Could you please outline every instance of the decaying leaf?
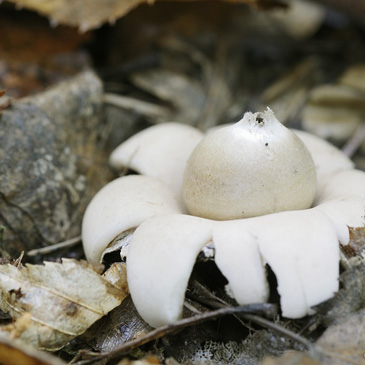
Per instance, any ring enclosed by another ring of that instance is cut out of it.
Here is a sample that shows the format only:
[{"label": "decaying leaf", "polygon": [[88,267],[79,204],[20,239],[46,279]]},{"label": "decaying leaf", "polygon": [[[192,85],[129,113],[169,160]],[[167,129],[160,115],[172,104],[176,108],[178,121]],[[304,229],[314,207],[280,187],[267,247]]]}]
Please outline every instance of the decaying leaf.
[{"label": "decaying leaf", "polygon": [[328,358],[321,363],[326,364],[365,364],[365,308],[348,317],[339,323],[327,329],[317,342],[317,343]]},{"label": "decaying leaf", "polygon": [[0,112],[10,106],[11,103],[10,98],[6,97],[6,96],[4,97],[5,93],[6,95],[6,90],[4,89],[5,90],[0,89]]},{"label": "decaying leaf", "polygon": [[8,332],[12,336],[38,348],[54,351],[62,347],[75,337],[81,334],[95,322],[121,303],[128,293],[124,266],[113,265],[110,269],[118,271],[117,279],[108,279],[109,275],[100,276],[90,264],[70,259],[63,259],[62,263],[47,262],[43,265],[29,265],[16,267],[10,264],[0,266],[0,288],[1,292],[0,305],[1,310],[10,314],[16,321],[12,324],[2,328],[3,332]]},{"label": "decaying leaf", "polygon": [[313,35],[320,27],[323,22],[326,15],[326,11],[321,5],[316,2],[303,0],[292,0],[287,3],[287,7],[283,9],[279,7],[269,14],[276,22],[276,26],[282,29],[287,34],[296,39],[304,39]]},{"label": "decaying leaf", "polygon": [[164,70],[153,70],[142,73],[133,75],[132,79],[135,84],[142,89],[149,92],[159,98],[160,100],[171,103],[177,111],[176,115],[174,116],[174,120],[187,123],[195,124],[200,115],[205,102],[206,96],[201,85],[194,80],[184,75]]},{"label": "decaying leaf", "polygon": [[148,333],[152,329],[139,315],[134,306],[130,296],[124,300],[122,304],[109,313],[110,314],[96,323],[83,335],[83,339],[94,349],[103,352],[110,351],[125,343]]},{"label": "decaying leaf", "polygon": [[316,312],[320,315],[322,323],[326,326],[330,326],[338,323],[342,321],[350,315],[356,312],[365,306],[365,283],[364,279],[365,275],[365,262],[361,262],[357,264],[351,265],[349,269],[340,275],[341,289],[337,292],[333,298],[323,303],[316,307]]},{"label": "decaying leaf", "polygon": [[350,234],[350,240],[348,244],[342,248],[348,257],[356,256],[360,256],[365,257],[365,227],[351,228],[350,226],[349,230]]},{"label": "decaying leaf", "polygon": [[60,242],[80,234],[80,222],[86,206],[92,196],[110,177],[110,171],[105,165],[99,143],[102,126],[101,122],[102,106],[102,85],[100,80],[92,71],[86,71],[69,80],[34,96],[20,99],[0,113],[0,171],[0,225],[5,227],[1,247],[12,256],[17,257],[21,251],[26,251],[39,246]]},{"label": "decaying leaf", "polygon": [[57,357],[35,349],[29,346],[27,346],[23,343],[14,339],[10,339],[4,336],[0,336],[0,364],[13,365],[25,364],[30,365],[65,365],[66,363]]},{"label": "decaying leaf", "polygon": [[320,364],[324,365],[365,364],[365,308],[343,319],[339,323],[329,327],[323,334],[316,343],[316,353],[307,353],[295,351],[286,351],[283,356],[276,358],[266,358],[262,365],[277,365],[281,364],[304,365],[315,365]]},{"label": "decaying leaf", "polygon": [[262,365],[281,365],[285,364],[289,365],[320,365],[320,362],[318,360],[314,359],[307,354],[302,352],[289,350],[285,352],[282,356],[276,357],[268,357],[263,360]]},{"label": "decaying leaf", "polygon": [[[224,343],[209,340],[201,344],[200,348],[193,356],[189,356],[184,359],[183,363],[188,363],[191,358],[194,364],[227,364],[231,365],[242,364],[266,364],[264,358],[275,357],[276,360],[285,351],[292,351],[293,347],[296,348],[291,341],[280,335],[274,332],[263,330],[260,330],[251,332],[245,340],[239,342],[231,341]],[[292,363],[282,361],[277,363],[269,363],[266,365],[283,364],[287,365]],[[316,365],[319,363],[311,363],[310,365]],[[303,365],[306,363],[299,363]]]},{"label": "decaying leaf", "polygon": [[149,1],[145,0],[127,0],[121,1],[117,0],[107,1],[88,1],[87,6],[84,1],[58,0],[50,2],[46,2],[37,0],[10,0],[18,6],[34,10],[50,18],[56,24],[65,24],[78,27],[83,31],[85,31],[99,27],[103,22],[112,22],[125,14],[140,4]]},{"label": "decaying leaf", "polygon": [[336,82],[329,84],[323,84],[316,87],[309,94],[308,101],[303,111],[303,127],[312,133],[326,139],[330,138],[339,142],[343,142],[354,135],[363,122],[365,111],[364,103],[365,97],[365,91],[363,87],[365,76],[365,65],[362,64],[349,67]]},{"label": "decaying leaf", "polygon": [[[122,360],[122,361],[117,364],[122,365],[142,365],[157,364],[161,364],[161,363],[160,359],[156,356],[149,356],[147,357],[139,360],[133,361],[135,360],[130,360],[126,358]],[[171,363],[177,365],[178,363],[174,362],[176,363]]]},{"label": "decaying leaf", "polygon": [[317,60],[314,58],[309,58],[303,60],[286,74],[277,80],[266,89],[261,96],[262,100],[262,109],[268,104],[274,110],[277,117],[283,124],[286,124],[293,119],[302,107],[309,89],[315,81],[317,70]]},{"label": "decaying leaf", "polygon": [[[101,1],[95,0],[89,0],[86,5],[84,1],[80,0],[73,1],[71,0],[55,0],[51,2],[47,2],[40,0],[9,0],[21,8],[26,8],[34,10],[50,18],[54,24],[59,24],[57,23],[79,27],[83,31],[94,29],[99,27],[106,22],[112,23],[139,5],[146,3],[152,5],[156,0],[105,0]],[[260,7],[274,7],[283,5],[281,1],[253,0],[229,0],[238,3],[246,3]]]},{"label": "decaying leaf", "polygon": [[113,239],[109,244],[102,254],[101,262],[105,262],[105,256],[113,253],[118,252],[123,261],[125,261],[126,257],[127,257],[129,245],[135,230],[133,227],[132,229],[122,232]]}]

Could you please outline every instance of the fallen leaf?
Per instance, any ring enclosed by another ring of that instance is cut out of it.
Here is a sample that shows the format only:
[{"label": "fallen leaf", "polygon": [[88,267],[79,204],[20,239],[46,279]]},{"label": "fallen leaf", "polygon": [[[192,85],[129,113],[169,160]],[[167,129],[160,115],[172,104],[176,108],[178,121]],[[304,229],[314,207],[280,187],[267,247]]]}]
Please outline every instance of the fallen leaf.
[{"label": "fallen leaf", "polygon": [[347,317],[339,323],[328,328],[316,343],[329,359],[322,361],[323,364],[332,364],[330,365],[339,364],[365,364],[365,308]]},{"label": "fallen leaf", "polygon": [[16,340],[12,339],[10,340],[6,337],[0,336],[0,364],[13,365],[25,364],[28,365],[63,365],[67,363],[58,358],[50,354],[45,353],[28,346],[26,346],[22,343]]},{"label": "fallen leaf", "polygon": [[111,269],[118,271],[120,280],[112,279],[112,283],[107,280],[108,276],[100,276],[89,263],[69,259],[63,259],[62,263],[47,262],[43,265],[30,265],[16,267],[10,264],[0,266],[0,309],[9,314],[18,321],[1,329],[13,336],[40,349],[54,351],[61,348],[75,337],[81,334],[95,322],[121,303],[128,294],[126,283],[125,267],[120,264],[113,265]]},{"label": "fallen leaf", "polygon": [[126,358],[119,362],[118,365],[142,365],[157,364],[161,364],[161,363],[160,359],[156,356],[148,356],[148,357],[138,360],[134,361]]},{"label": "fallen leaf", "polygon": [[110,22],[119,18],[140,4],[148,1],[146,0],[128,0],[118,1],[120,0],[102,1],[94,0],[88,1],[87,6],[83,0],[55,0],[51,2],[47,2],[38,0],[10,0],[21,8],[25,8],[34,10],[50,18],[54,24],[62,24],[80,27],[80,30],[85,31],[98,27],[105,22]]},{"label": "fallen leaf", "polygon": [[347,256],[350,257],[357,256],[361,256],[365,257],[365,227],[351,228],[350,226],[349,230],[350,234],[350,239],[349,243],[345,246],[343,246],[343,249]]},{"label": "fallen leaf", "polygon": [[101,123],[102,107],[102,85],[100,80],[92,71],[86,71],[67,81],[59,84],[42,93],[13,102],[11,107],[2,111],[0,115],[0,171],[0,226],[6,227],[2,236],[2,248],[12,257],[17,257],[21,252],[63,241],[80,235],[81,220],[88,203],[97,190],[107,182],[111,175],[105,163],[106,156],[102,152],[100,136],[100,130],[106,126]]},{"label": "fallen leaf", "polygon": [[193,79],[179,73],[169,71],[159,69],[161,70],[150,70],[138,73],[132,75],[132,82],[138,87],[145,91],[150,93],[165,102],[167,102],[174,106],[176,113],[174,120],[184,123],[190,123],[194,125],[201,116],[202,110],[206,101],[206,95],[201,85]]},{"label": "fallen leaf", "polygon": [[342,273],[340,277],[341,289],[336,293],[334,297],[329,300],[322,303],[315,307],[316,312],[320,317],[321,323],[327,327],[339,323],[350,315],[365,307],[365,283],[364,279],[365,275],[365,262],[360,262],[353,265],[347,270]]},{"label": "fallen leaf", "polygon": [[[154,0],[89,0],[86,5],[84,1],[80,0],[55,0],[50,2],[41,0],[8,0],[18,7],[34,10],[50,18],[53,24],[61,24],[79,27],[83,32],[100,27],[105,22],[113,23],[119,18],[125,15],[133,9],[142,4],[147,4],[151,5],[156,1]],[[265,9],[275,7],[282,7],[286,5],[281,1],[262,0],[227,0],[233,3],[245,3]]]},{"label": "fallen leaf", "polygon": [[339,143],[346,141],[354,135],[362,124],[365,110],[363,101],[365,97],[365,91],[363,85],[365,78],[365,65],[355,65],[347,69],[335,82],[328,84],[321,84],[313,88],[308,95],[305,107],[302,112],[302,125],[305,130],[326,139],[330,139]]},{"label": "fallen leaf", "polygon": [[307,354],[306,353],[297,351],[290,350],[285,352],[282,356],[276,357],[267,357],[263,360],[262,365],[281,365],[285,364],[290,365],[320,365],[320,362],[318,360],[314,359]]},{"label": "fallen leaf", "polygon": [[92,326],[82,337],[87,344],[95,350],[102,352],[111,351],[124,343],[133,340],[146,334],[153,329],[139,316],[139,315],[133,304],[130,295],[123,302],[122,304],[109,313],[109,315],[103,318]]},{"label": "fallen leaf", "polygon": [[283,124],[286,124],[292,120],[303,105],[303,101],[309,89],[315,80],[318,64],[318,60],[312,57],[303,60],[296,66],[283,76],[267,87],[261,96],[263,109],[267,104],[274,110],[277,117]]},{"label": "fallen leaf", "polygon": [[5,89],[0,89],[0,99],[1,97],[0,104],[0,112],[5,109],[9,107],[11,104],[11,100],[10,98],[5,96],[3,99],[2,97],[5,95],[7,90]]}]

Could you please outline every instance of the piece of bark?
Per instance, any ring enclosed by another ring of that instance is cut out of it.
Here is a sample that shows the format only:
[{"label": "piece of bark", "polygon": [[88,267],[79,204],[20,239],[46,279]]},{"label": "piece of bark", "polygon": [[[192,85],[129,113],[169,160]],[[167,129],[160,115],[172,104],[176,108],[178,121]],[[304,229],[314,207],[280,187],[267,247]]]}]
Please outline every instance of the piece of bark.
[{"label": "piece of bark", "polygon": [[0,226],[5,227],[0,244],[2,250],[14,257],[18,256],[20,252],[62,241],[79,235],[82,217],[87,204],[98,189],[110,179],[110,173],[106,163],[107,157],[104,153],[99,141],[102,130],[102,86],[100,81],[92,71],[85,71],[74,78],[37,95],[19,100],[0,113]]}]

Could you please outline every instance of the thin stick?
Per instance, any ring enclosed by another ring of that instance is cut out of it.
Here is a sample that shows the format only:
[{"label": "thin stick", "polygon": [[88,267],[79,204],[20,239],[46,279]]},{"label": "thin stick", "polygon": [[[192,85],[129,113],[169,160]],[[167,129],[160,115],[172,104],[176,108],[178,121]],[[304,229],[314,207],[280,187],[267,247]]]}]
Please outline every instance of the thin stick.
[{"label": "thin stick", "polygon": [[139,113],[147,116],[168,119],[171,114],[169,109],[165,107],[143,101],[133,98],[123,96],[116,94],[109,93],[105,93],[103,97],[104,103],[112,105],[123,109],[135,111],[139,112]]},{"label": "thin stick", "polygon": [[354,134],[347,142],[343,147],[342,150],[350,159],[364,142],[365,140],[365,125],[360,125]]},{"label": "thin stick", "polygon": [[77,365],[83,365],[90,364],[105,359],[113,359],[119,357],[124,354],[129,352],[134,349],[151,341],[188,327],[199,324],[206,321],[219,318],[226,315],[237,314],[241,315],[245,313],[260,312],[265,312],[273,305],[269,304],[254,304],[250,305],[235,307],[227,307],[208,312],[207,312],[180,320],[172,324],[160,327],[140,337],[121,345],[109,352],[100,353],[86,352],[83,354],[95,357],[93,358],[76,362]]},{"label": "thin stick", "polygon": [[256,315],[246,314],[241,317],[247,320],[249,320],[264,327],[272,330],[279,333],[292,340],[303,345],[306,349],[310,351],[314,351],[314,345],[309,341],[303,337],[296,333],[283,327],[276,324],[275,323],[258,316]]},{"label": "thin stick", "polygon": [[77,236],[77,237],[68,240],[52,245],[51,245],[41,248],[31,250],[26,254],[29,256],[35,256],[39,254],[46,254],[57,250],[63,248],[72,246],[77,244],[81,242],[81,236]]},{"label": "thin stick", "polygon": [[[315,352],[313,344],[305,338],[294,332],[276,324],[273,322],[261,317],[255,315],[249,314],[240,314],[239,317],[243,319],[251,321],[265,328],[270,329],[283,335],[296,342],[301,344],[311,352]],[[198,301],[203,304],[210,306],[212,308],[226,308],[230,306],[226,303],[220,298],[216,297],[212,294],[207,291],[205,293],[209,294],[210,298],[202,298],[193,294],[188,292],[187,296],[194,300]],[[268,314],[273,311],[276,307],[273,305],[271,305],[270,310],[265,313]],[[203,286],[202,289],[206,289]]]}]

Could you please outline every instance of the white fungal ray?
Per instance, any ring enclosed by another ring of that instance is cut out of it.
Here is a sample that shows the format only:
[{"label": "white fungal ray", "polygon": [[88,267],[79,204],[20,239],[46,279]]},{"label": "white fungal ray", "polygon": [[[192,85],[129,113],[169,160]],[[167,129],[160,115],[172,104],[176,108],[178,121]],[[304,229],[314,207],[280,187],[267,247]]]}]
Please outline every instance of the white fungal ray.
[{"label": "white fungal ray", "polygon": [[306,210],[286,212],[259,217],[236,223],[245,226],[250,233],[255,236],[259,249],[264,261],[268,264],[276,276],[278,284],[277,290],[280,295],[281,308],[283,316],[290,318],[299,318],[311,313],[311,307],[333,296],[338,289],[339,252],[338,239],[331,220],[323,213]]},{"label": "white fungal ray", "polygon": [[348,227],[365,227],[365,198],[350,195],[346,197],[338,197],[334,199],[326,201],[316,206],[312,210],[320,211],[326,214],[332,221],[340,242],[343,245],[347,245],[350,238]]},{"label": "white fungal ray", "polygon": [[173,193],[164,183],[157,179],[151,177],[140,175],[129,175],[115,180],[103,187],[94,197],[87,208],[82,223],[82,238],[85,255],[90,262],[99,263],[102,253],[107,246],[119,233],[138,226],[147,219],[158,214],[177,213],[182,212],[175,198]]},{"label": "white fungal ray", "polygon": [[322,186],[319,192],[319,196],[317,200],[318,204],[319,204],[325,201],[336,199],[342,197],[357,196],[355,197],[365,198],[365,173],[360,170],[352,169],[348,170],[340,171],[333,175],[327,180],[321,184]]},{"label": "white fungal ray", "polygon": [[127,259],[127,267],[128,283],[133,301],[139,313],[145,321],[155,328],[175,321],[181,316],[186,288],[197,256],[205,244],[211,240],[211,233],[213,222],[205,219],[179,214],[181,215],[169,215],[152,218],[143,223],[135,232],[133,236]]},{"label": "white fungal ray", "polygon": [[342,245],[346,245],[349,241],[349,232],[348,227],[363,227],[365,224],[365,172],[358,170],[351,169],[336,172],[322,183],[317,196],[316,206],[312,209],[325,213],[333,222],[337,232],[340,241]]},{"label": "white fungal ray", "polygon": [[216,250],[215,259],[218,267],[229,283],[229,291],[239,304],[266,302],[269,293],[264,264],[268,264],[276,275],[283,316],[290,318],[299,318],[312,313],[311,307],[333,296],[338,289],[339,259],[339,250],[338,239],[331,220],[324,214],[318,211],[302,210],[274,214],[260,217],[221,222],[213,221],[192,216],[180,215],[159,216],[146,221],[138,228],[133,236],[127,262],[129,288],[135,305],[141,315],[150,325],[155,327],[174,322],[181,317],[185,291],[197,256],[204,245],[212,239]]},{"label": "white fungal ray", "polygon": [[113,151],[110,157],[109,162],[112,167],[116,169],[121,170],[127,167],[133,169],[141,174],[161,179],[174,190],[179,200],[182,201],[181,195],[183,176],[186,163],[191,153],[195,147],[203,137],[203,133],[197,129],[187,125],[178,123],[171,122],[153,126],[142,131],[136,134],[124,142]]},{"label": "white fungal ray", "polygon": [[270,293],[266,279],[266,274],[265,263],[260,253],[256,234],[248,229],[247,222],[242,220],[237,220],[217,222],[214,227],[213,234],[213,241],[215,249],[215,262],[228,281],[227,292],[232,294],[239,304],[243,305],[248,304],[266,302]]}]

